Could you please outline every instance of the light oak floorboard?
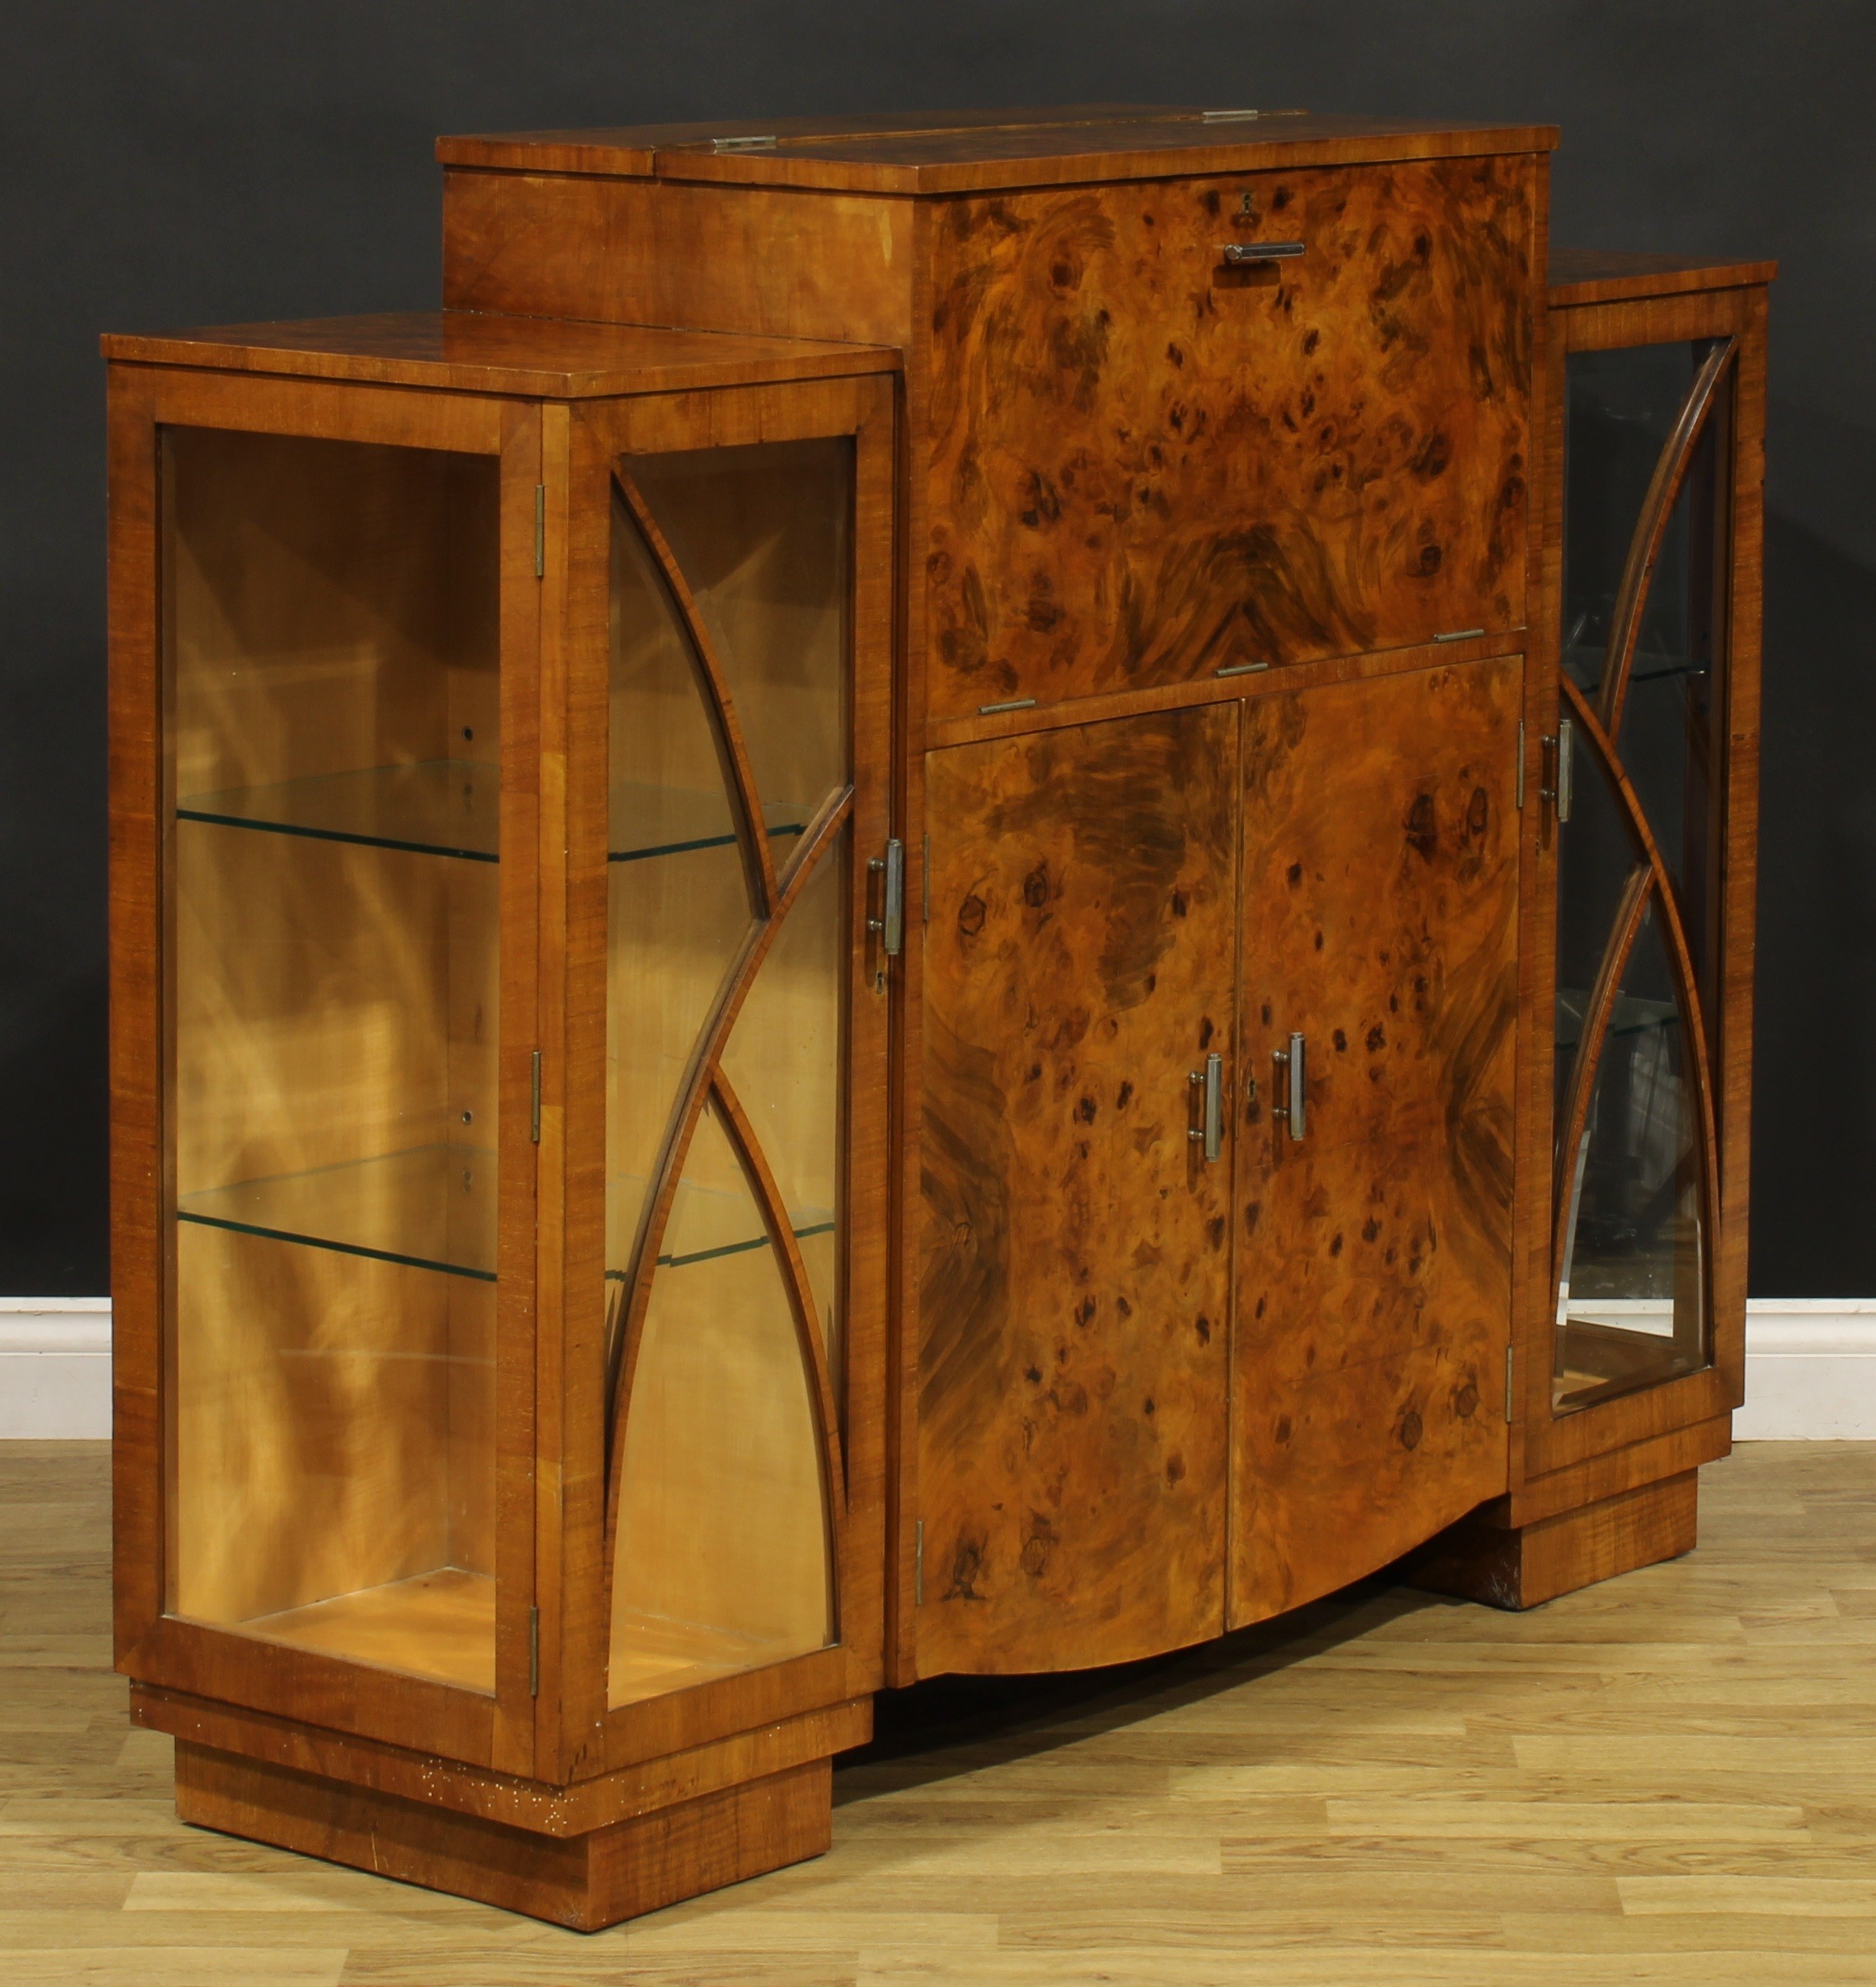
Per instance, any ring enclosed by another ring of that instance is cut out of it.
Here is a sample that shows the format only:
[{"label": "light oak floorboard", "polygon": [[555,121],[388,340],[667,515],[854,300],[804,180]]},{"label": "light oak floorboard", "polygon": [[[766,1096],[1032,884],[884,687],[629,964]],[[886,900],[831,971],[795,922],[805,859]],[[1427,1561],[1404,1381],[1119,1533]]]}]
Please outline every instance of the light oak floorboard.
[{"label": "light oak floorboard", "polygon": [[881,1738],[836,1773],[834,1845],[829,1856],[591,1938],[184,1826],[173,1817],[170,1741],[127,1726],[123,1682],[109,1670],[108,1450],[101,1444],[0,1445],[0,1978],[7,1986],[532,1987],[1782,1987],[1782,1983],[1876,1983],[1876,1445],[1752,1445],[1702,1473],[1701,1546],[1694,1554],[1516,1617],[1369,1582],[1278,1624],[1127,1671],[1049,1679],[941,1682],[881,1705]]}]

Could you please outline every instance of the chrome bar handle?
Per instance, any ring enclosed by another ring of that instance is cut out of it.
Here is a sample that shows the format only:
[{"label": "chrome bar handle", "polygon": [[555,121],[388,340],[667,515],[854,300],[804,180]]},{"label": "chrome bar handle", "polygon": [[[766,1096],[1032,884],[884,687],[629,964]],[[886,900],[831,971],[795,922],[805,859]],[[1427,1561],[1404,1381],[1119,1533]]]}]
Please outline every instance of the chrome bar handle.
[{"label": "chrome bar handle", "polygon": [[1261,243],[1234,242],[1224,244],[1222,249],[1223,261],[1228,265],[1242,266],[1298,258],[1305,255],[1306,245],[1301,241]]},{"label": "chrome bar handle", "polygon": [[900,838],[889,839],[886,845],[881,939],[882,951],[889,956],[898,956],[903,950],[904,923],[904,848]]},{"label": "chrome bar handle", "polygon": [[1273,1060],[1286,1068],[1288,1073],[1288,1115],[1290,1137],[1294,1142],[1304,1139],[1306,1128],[1306,1058],[1305,1036],[1298,1031],[1290,1034],[1288,1050],[1273,1051]]},{"label": "chrome bar handle", "polygon": [[1571,818],[1573,799],[1574,727],[1573,720],[1565,717],[1560,720],[1558,736],[1556,790],[1556,817],[1559,824],[1568,824]]},{"label": "chrome bar handle", "polygon": [[1188,1141],[1202,1143],[1206,1162],[1218,1163],[1222,1153],[1224,1101],[1221,1054],[1214,1051],[1207,1055],[1203,1071],[1191,1071],[1188,1081],[1193,1089],[1202,1089],[1202,1128],[1188,1128]]}]

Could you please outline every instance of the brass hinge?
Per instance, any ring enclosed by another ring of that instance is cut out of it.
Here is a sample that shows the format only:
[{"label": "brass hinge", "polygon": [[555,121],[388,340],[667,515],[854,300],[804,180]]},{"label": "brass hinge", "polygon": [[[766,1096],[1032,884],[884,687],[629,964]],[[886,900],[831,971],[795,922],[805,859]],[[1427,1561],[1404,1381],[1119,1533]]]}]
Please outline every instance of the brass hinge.
[{"label": "brass hinge", "polygon": [[1525,721],[1520,719],[1517,727],[1517,746],[1515,790],[1515,804],[1517,810],[1523,811],[1525,802],[1527,744]]},{"label": "brass hinge", "polygon": [[530,1067],[530,1141],[537,1145],[541,1141],[542,1085],[542,1051],[537,1048],[532,1053]]},{"label": "brass hinge", "polygon": [[1514,1351],[1513,1346],[1507,1343],[1505,1358],[1504,1418],[1507,1424],[1511,1425],[1514,1420]]},{"label": "brass hinge", "polygon": [[530,1607],[529,1612],[529,1693],[531,1699],[537,1699],[539,1695],[539,1611],[537,1607]]},{"label": "brass hinge", "polygon": [[914,1597],[915,1607],[923,1605],[924,1521],[921,1520],[915,1523]]},{"label": "brass hinge", "polygon": [[537,484],[535,490],[534,517],[534,569],[536,578],[540,579],[544,576],[545,532],[546,523],[546,491],[544,484]]}]

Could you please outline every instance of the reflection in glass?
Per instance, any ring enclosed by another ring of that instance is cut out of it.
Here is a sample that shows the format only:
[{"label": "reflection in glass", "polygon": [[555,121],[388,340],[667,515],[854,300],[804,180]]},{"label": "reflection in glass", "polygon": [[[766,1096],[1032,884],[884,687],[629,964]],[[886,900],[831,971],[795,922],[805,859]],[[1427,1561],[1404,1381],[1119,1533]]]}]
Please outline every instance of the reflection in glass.
[{"label": "reflection in glass", "polygon": [[[847,777],[846,687],[854,446],[847,437],[635,457],[627,464],[684,575],[714,646],[737,711],[761,800],[804,821]],[[777,848],[777,868],[785,867],[789,850]]]},{"label": "reflection in glass", "polygon": [[615,1705],[825,1646],[832,1638],[833,1568],[817,1405],[777,1256],[747,1180],[712,1105],[699,1120],[660,1255],[632,1381],[621,1457],[610,1665],[610,1702]]},{"label": "reflection in glass", "polygon": [[169,1610],[194,1619],[486,1692],[493,1688],[493,1381],[498,954],[498,469],[489,458],[261,435],[173,428],[163,440],[164,644],[174,776],[170,928],[176,1251]]},{"label": "reflection in glass", "polygon": [[[1565,1170],[1570,1206],[1558,1308],[1557,1404],[1573,1405],[1669,1378],[1706,1364],[1703,1190],[1699,1105],[1692,1081],[1688,1034],[1676,1000],[1657,912],[1651,906],[1632,953],[1598,1062],[1585,1124]],[[1566,1022],[1568,1007],[1559,1015],[1560,1051]]]}]

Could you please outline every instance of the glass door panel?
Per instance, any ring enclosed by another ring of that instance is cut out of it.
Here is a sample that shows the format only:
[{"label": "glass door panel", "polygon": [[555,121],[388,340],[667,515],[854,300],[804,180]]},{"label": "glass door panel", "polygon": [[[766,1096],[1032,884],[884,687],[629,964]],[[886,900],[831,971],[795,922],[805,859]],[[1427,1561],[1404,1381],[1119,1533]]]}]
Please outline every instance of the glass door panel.
[{"label": "glass door panel", "polygon": [[625,458],[617,466],[612,568],[607,1253],[612,1591],[610,1702],[615,1705],[827,1646],[835,1638],[837,1370],[845,970],[850,946],[848,691],[854,455],[850,437]]},{"label": "glass door panel", "polygon": [[1554,1405],[1567,1409],[1675,1377],[1711,1363],[1709,1284],[1714,1166],[1708,1017],[1717,999],[1719,764],[1725,685],[1723,494],[1719,482],[1730,415],[1731,341],[1575,352],[1568,358],[1563,670],[1559,772],[1556,1061],[1558,1244]]},{"label": "glass door panel", "polygon": [[634,1370],[625,1431],[612,1618],[610,1701],[615,1705],[823,1646],[832,1639],[832,1555],[817,1403],[775,1246],[715,1103],[706,1108],[694,1133],[665,1233]]},{"label": "glass door panel", "polygon": [[163,436],[164,637],[170,702],[174,1287],[169,1321],[171,1371],[170,1611],[268,1638],[489,1692],[493,1686],[493,1398],[498,934],[498,465],[490,457],[178,427]]},{"label": "glass door panel", "polygon": [[[1568,1407],[1691,1371],[1705,1363],[1705,1203],[1700,1115],[1689,1063],[1690,1047],[1656,913],[1646,912],[1605,1027],[1583,1122],[1564,1167],[1569,1199],[1558,1305],[1557,1405]],[[1559,1014],[1559,1055],[1580,1047]]]},{"label": "glass door panel", "polygon": [[[847,697],[853,442],[835,437],[680,452],[635,459],[632,471],[689,586],[739,715],[753,776],[766,805],[786,820],[803,824],[849,777]],[[777,849],[777,866],[786,869],[793,851]]]}]

